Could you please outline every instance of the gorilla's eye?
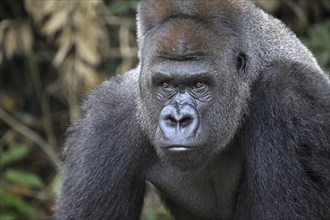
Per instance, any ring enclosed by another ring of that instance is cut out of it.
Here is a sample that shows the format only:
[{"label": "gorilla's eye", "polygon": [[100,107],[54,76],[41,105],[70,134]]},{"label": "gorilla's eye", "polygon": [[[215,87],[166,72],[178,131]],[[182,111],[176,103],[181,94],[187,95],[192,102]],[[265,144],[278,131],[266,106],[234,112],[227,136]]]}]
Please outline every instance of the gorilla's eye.
[{"label": "gorilla's eye", "polygon": [[169,82],[165,81],[167,82],[162,82],[160,85],[162,89],[167,90],[169,90],[173,88],[173,85]]},{"label": "gorilla's eye", "polygon": [[193,87],[194,90],[201,90],[205,89],[206,85],[204,82],[196,82]]}]

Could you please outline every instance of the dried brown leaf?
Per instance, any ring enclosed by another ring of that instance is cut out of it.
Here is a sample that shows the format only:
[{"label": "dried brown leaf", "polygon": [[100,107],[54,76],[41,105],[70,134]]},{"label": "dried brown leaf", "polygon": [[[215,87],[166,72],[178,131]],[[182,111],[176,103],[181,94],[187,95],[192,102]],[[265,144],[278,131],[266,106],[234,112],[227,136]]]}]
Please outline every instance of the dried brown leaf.
[{"label": "dried brown leaf", "polygon": [[43,1],[43,7],[42,14],[44,15],[57,10],[59,5],[57,0],[45,0],[47,1]]},{"label": "dried brown leaf", "polygon": [[97,82],[97,76],[94,68],[91,67],[82,62],[78,61],[77,61],[75,66],[76,68],[77,73],[81,75],[80,76],[83,80],[87,87],[91,87],[95,85]]},{"label": "dried brown leaf", "polygon": [[19,33],[20,38],[21,39],[19,39],[21,43],[20,44],[21,46],[20,51],[25,54],[27,54],[32,50],[33,42],[33,37],[31,27],[29,23],[27,22],[25,22],[20,25],[20,35]]},{"label": "dried brown leaf", "polygon": [[59,48],[57,52],[53,61],[53,64],[58,67],[59,66],[62,64],[67,56],[67,55],[73,44],[72,41],[71,36],[71,32],[70,28],[65,28],[63,31],[60,41]]},{"label": "dried brown leaf", "polygon": [[5,33],[9,25],[9,21],[8,20],[4,20],[0,22],[0,45],[3,44]]},{"label": "dried brown leaf", "polygon": [[62,10],[63,11],[59,11],[54,14],[51,17],[43,27],[43,30],[45,34],[50,35],[54,34],[57,31],[64,28],[67,25],[68,21],[68,11]]},{"label": "dried brown leaf", "polygon": [[24,0],[25,8],[29,14],[31,14],[35,21],[40,22],[44,15],[43,10],[45,2],[48,2],[46,1],[42,1],[28,0]]},{"label": "dried brown leaf", "polygon": [[100,60],[100,57],[97,48],[97,43],[98,42],[94,41],[98,39],[94,39],[86,37],[83,35],[76,35],[75,41],[76,45],[77,52],[78,56],[87,62],[92,65],[96,65],[99,64]]},{"label": "dried brown leaf", "polygon": [[12,28],[8,28],[8,29],[4,38],[4,47],[5,55],[10,58],[16,53],[17,53],[18,48],[17,45],[17,33],[16,29]]}]

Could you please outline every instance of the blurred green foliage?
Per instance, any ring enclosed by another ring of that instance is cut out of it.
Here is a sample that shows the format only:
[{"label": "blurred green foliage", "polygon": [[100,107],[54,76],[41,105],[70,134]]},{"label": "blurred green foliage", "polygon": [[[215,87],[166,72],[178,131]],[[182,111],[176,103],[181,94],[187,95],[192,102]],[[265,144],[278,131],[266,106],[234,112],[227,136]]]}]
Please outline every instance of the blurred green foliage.
[{"label": "blurred green foliage", "polygon": [[6,150],[1,151],[2,153],[0,156],[0,163],[1,167],[8,165],[17,161],[19,161],[26,157],[30,152],[30,148],[25,144],[19,144],[14,148],[13,148]]},{"label": "blurred green foliage", "polygon": [[[26,189],[42,189],[44,186],[43,182],[40,177],[36,174],[31,172],[24,171],[17,169],[11,168],[11,166],[29,156],[30,152],[30,146],[23,144],[18,144],[14,147],[6,150],[3,146],[1,146],[0,165],[1,163],[0,198],[0,208],[1,206],[0,219],[3,220],[28,219],[32,219],[36,218],[36,209],[25,201],[18,195],[13,192],[10,192],[10,189],[19,189],[22,187]],[[9,186],[11,187],[4,187]]]},{"label": "blurred green foliage", "polygon": [[322,0],[323,4],[326,8],[329,13],[330,10],[330,1],[328,0]]},{"label": "blurred green foliage", "polygon": [[320,65],[324,67],[329,67],[330,65],[330,19],[325,22],[316,24],[308,28],[308,36],[302,38],[303,43],[313,52]]},{"label": "blurred green foliage", "polygon": [[168,213],[164,213],[164,209],[161,207],[150,206],[149,208],[148,206],[144,208],[142,215],[142,220],[174,220],[172,216]]},{"label": "blurred green foliage", "polygon": [[136,12],[135,11],[137,10],[138,2],[137,0],[133,0],[129,1],[116,1],[110,6],[112,7],[108,7],[108,11],[109,15],[126,15],[132,11]]},{"label": "blurred green foliage", "polygon": [[3,220],[7,220],[26,219],[36,219],[36,212],[37,210],[26,202],[19,196],[14,194],[6,193],[1,187],[0,190],[0,197],[1,201],[0,205],[2,206],[2,210],[0,214],[0,219]]}]

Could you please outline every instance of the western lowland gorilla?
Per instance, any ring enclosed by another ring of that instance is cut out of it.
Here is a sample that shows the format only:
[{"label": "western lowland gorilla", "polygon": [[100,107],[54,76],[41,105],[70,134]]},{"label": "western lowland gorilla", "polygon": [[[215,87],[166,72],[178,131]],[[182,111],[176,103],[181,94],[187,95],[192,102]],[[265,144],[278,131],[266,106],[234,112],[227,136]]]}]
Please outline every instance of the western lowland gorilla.
[{"label": "western lowland gorilla", "polygon": [[82,219],[99,220],[128,220],[140,218],[146,180],[157,188],[164,203],[176,219],[185,220],[202,219],[279,220],[330,220],[330,83],[326,75],[318,65],[310,51],[279,21],[264,12],[246,0],[142,0],[139,4],[137,19],[140,63],[137,68],[103,83],[88,97],[83,106],[84,116],[70,128],[64,154],[64,179],[57,205],[55,219],[62,220]]}]

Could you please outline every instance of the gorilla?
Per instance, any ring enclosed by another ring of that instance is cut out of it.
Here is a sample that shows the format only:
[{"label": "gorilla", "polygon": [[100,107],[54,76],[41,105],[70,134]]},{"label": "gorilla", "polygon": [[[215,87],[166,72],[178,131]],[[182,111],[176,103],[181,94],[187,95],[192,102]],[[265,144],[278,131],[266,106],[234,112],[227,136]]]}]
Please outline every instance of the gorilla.
[{"label": "gorilla", "polygon": [[312,54],[283,23],[262,11],[247,0],[140,0],[137,17],[139,54],[140,61],[137,68],[105,82],[89,95],[82,108],[84,113],[82,118],[69,128],[64,155],[63,183],[56,208],[55,220],[127,220],[140,219],[146,180],[156,187],[164,204],[177,220],[201,220],[275,220],[279,219],[302,220],[330,220],[330,84],[326,74],[321,70]]}]

